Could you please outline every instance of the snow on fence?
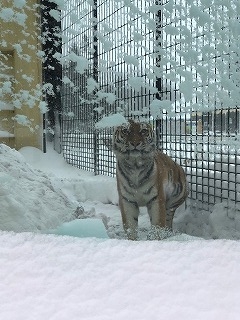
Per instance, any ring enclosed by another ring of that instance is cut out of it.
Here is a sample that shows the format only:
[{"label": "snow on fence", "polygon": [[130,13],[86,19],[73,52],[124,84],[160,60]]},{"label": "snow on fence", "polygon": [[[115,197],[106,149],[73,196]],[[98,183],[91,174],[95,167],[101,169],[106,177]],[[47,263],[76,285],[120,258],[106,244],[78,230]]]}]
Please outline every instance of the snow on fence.
[{"label": "snow on fence", "polygon": [[145,0],[82,1],[68,0],[62,15],[63,49],[62,124],[62,148],[65,159],[70,163],[80,168],[99,174],[115,175],[115,159],[109,144],[112,132],[108,129],[97,131],[94,124],[104,116],[120,113],[127,118],[145,119],[154,125],[157,135],[157,146],[182,165],[187,173],[190,187],[190,197],[195,206],[201,208],[208,207],[218,202],[234,203],[235,207],[240,208],[240,150],[240,128],[239,37],[240,22],[238,15],[240,9],[238,0],[217,2],[196,0],[169,0],[165,1]]}]

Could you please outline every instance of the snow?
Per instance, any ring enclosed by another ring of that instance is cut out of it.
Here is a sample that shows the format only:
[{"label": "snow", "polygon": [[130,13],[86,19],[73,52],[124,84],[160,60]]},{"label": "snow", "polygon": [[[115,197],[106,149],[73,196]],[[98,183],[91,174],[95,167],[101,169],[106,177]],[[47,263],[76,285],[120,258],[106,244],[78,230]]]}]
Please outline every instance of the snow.
[{"label": "snow", "polygon": [[96,123],[96,128],[99,129],[108,128],[120,125],[127,123],[127,122],[124,116],[118,113],[116,113],[102,118],[101,120]]},{"label": "snow", "polygon": [[11,119],[13,119],[19,124],[25,126],[30,126],[31,124],[31,120],[25,115],[17,114]]},{"label": "snow", "polygon": [[89,94],[91,93],[95,90],[99,89],[99,84],[92,78],[88,78],[87,81],[87,93]]},{"label": "snow", "polygon": [[168,320],[177,319],[195,320],[226,319],[237,320],[239,316],[239,297],[240,283],[238,279],[240,254],[240,243],[233,241],[150,242],[135,242],[112,240],[102,240],[90,238],[81,239],[69,237],[62,237],[38,235],[30,233],[20,234],[1,232],[0,237],[1,241],[0,272],[0,317],[5,320],[50,319],[64,320],[69,319],[111,319],[121,320],[125,319],[156,320],[163,318]]},{"label": "snow", "polygon": [[60,21],[61,16],[60,15],[59,11],[57,10],[51,9],[49,12],[49,13],[56,21]]},{"label": "snow", "polygon": [[1,203],[0,222],[1,230],[21,232],[24,231],[30,231],[39,232],[37,231],[57,227],[60,223],[72,219],[75,208],[69,201],[63,193],[59,192],[56,195],[53,184],[49,179],[46,174],[38,172],[28,165],[21,154],[3,145],[0,145],[0,195]]},{"label": "snow", "polygon": [[128,83],[133,89],[137,91],[137,92],[141,90],[141,87],[143,87],[145,83],[144,84],[144,79],[141,77],[129,77],[128,79]]},{"label": "snow", "polygon": [[240,242],[235,240],[206,240],[194,237],[193,228],[200,235],[204,229],[208,237],[211,233],[211,226],[204,222],[211,220],[215,227],[212,234],[217,231],[219,238],[224,238],[221,228],[226,229],[230,220],[236,219],[236,215],[229,215],[221,204],[217,205],[211,214],[206,212],[191,213],[190,209],[186,210],[182,208],[177,214],[174,225],[188,231],[188,235],[177,234],[163,241],[145,241],[147,222],[146,214],[142,212],[140,218],[140,240],[135,242],[125,240],[121,224],[120,212],[116,204],[117,200],[116,182],[114,178],[96,176],[72,167],[64,162],[63,157],[50,148],[46,154],[32,147],[25,147],[18,152],[1,144],[0,149],[0,197],[1,201],[0,224],[0,318],[5,320],[50,319],[102,319],[152,319],[202,319],[206,320],[225,319],[238,320],[240,308],[238,301],[240,286],[238,278],[240,258]]},{"label": "snow", "polygon": [[88,59],[82,56],[79,56],[73,52],[71,52],[68,57],[69,60],[77,63],[75,69],[79,74],[83,74],[85,70],[87,70],[90,63]]},{"label": "snow", "polygon": [[[23,11],[22,13],[20,12],[15,11],[11,8],[2,8],[2,10],[0,6],[0,19],[7,22],[11,22],[13,21],[17,23],[21,26],[25,26],[26,18],[27,20],[27,16]],[[19,8],[22,8],[20,7],[25,5],[24,4],[20,4],[19,2]]]},{"label": "snow", "polygon": [[150,104],[150,108],[151,114],[154,119],[162,118],[163,116],[163,111],[168,111],[168,114],[172,114],[171,113],[172,106],[171,101],[167,100],[162,100],[154,99]]},{"label": "snow", "polygon": [[26,0],[14,0],[13,3],[14,7],[22,9],[20,8],[23,8],[25,5],[26,7]]},{"label": "snow", "polygon": [[189,102],[192,98],[192,91],[188,89],[191,88],[192,88],[192,81],[183,81],[185,82],[181,82],[181,84],[179,85],[179,89],[184,95],[186,103],[187,102]]},{"label": "snow", "polygon": [[10,8],[3,8],[2,10],[1,8],[0,14],[0,18],[4,20],[5,21],[11,21],[13,19],[14,15],[14,11]]},{"label": "snow", "polygon": [[110,104],[114,103],[116,99],[116,97],[113,93],[109,93],[100,91],[99,90],[96,94],[99,100],[100,99],[106,99],[106,102]]},{"label": "snow", "polygon": [[136,57],[128,55],[124,55],[124,60],[127,64],[131,64],[135,66],[136,67],[138,67],[139,63],[138,59]]},{"label": "snow", "polygon": [[46,113],[49,109],[48,110],[47,103],[44,101],[40,101],[39,106],[40,111],[42,114]]},{"label": "snow", "polygon": [[3,138],[9,138],[14,137],[14,134],[10,133],[7,131],[0,130],[0,137]]}]

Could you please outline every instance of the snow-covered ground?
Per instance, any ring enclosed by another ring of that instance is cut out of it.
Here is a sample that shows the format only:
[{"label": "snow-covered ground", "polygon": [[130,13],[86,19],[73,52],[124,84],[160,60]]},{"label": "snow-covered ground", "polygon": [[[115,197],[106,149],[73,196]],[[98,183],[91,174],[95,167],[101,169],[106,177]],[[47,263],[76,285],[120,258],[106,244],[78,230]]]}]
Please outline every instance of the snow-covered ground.
[{"label": "snow-covered ground", "polygon": [[[212,212],[195,212],[191,208],[180,207],[174,221],[175,235],[163,241],[145,241],[149,224],[145,210],[143,210],[140,219],[139,241],[133,242],[124,239],[119,209],[117,205],[117,193],[115,179],[101,176],[95,176],[67,165],[62,157],[49,148],[47,155],[31,147],[22,149],[18,152],[0,144],[0,204],[0,303],[0,319],[8,320],[35,319],[64,319],[145,319],[239,319],[240,306],[238,302],[240,293],[239,267],[240,263],[240,243],[236,239],[240,239],[240,222],[239,213],[233,209],[226,210],[223,204],[217,204]],[[82,238],[47,234],[67,222],[85,217],[84,224],[91,228],[94,219],[105,226],[109,239],[96,232],[95,237]]]}]

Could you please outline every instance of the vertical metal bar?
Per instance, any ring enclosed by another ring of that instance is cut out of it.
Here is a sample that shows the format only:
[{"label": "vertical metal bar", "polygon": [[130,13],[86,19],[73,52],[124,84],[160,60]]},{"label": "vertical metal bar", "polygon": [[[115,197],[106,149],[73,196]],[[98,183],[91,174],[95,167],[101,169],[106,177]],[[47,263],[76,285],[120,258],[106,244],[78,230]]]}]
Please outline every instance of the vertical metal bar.
[{"label": "vertical metal bar", "polygon": [[[237,190],[240,186],[239,187],[240,182],[238,182],[237,178],[238,174],[237,169],[239,167],[237,164],[238,152],[236,147],[235,145],[234,156],[235,154],[234,167],[235,168],[234,171],[235,171],[234,173],[235,179],[234,177],[235,186],[235,190]],[[235,109],[235,113],[234,130],[234,139],[236,143],[238,133],[240,128],[239,127],[239,111],[237,106]],[[235,204],[235,208],[237,208],[237,203],[238,199],[237,192],[235,192],[234,199]],[[240,208],[240,204],[239,202],[239,206]]]},{"label": "vertical metal bar", "polygon": [[[157,51],[162,48],[162,25],[163,19],[162,14],[162,10],[158,10],[157,14],[156,15],[156,48],[155,50]],[[161,150],[163,147],[163,118],[159,119],[156,119],[156,142],[157,148]],[[156,80],[156,87],[158,91],[156,94],[156,99],[161,100],[162,100],[163,87],[162,82],[162,77],[158,77]],[[160,68],[161,62],[161,56],[159,52],[156,59],[156,66]],[[160,5],[162,4],[162,0],[157,0],[155,5]]]},{"label": "vertical metal bar", "polygon": [[61,21],[58,21],[50,15],[50,9],[60,11],[57,4],[52,3],[48,0],[42,0],[42,32],[43,38],[46,33],[49,36],[45,36],[42,46],[46,57],[43,64],[43,82],[51,84],[53,89],[54,95],[46,93],[46,99],[48,106],[49,110],[47,115],[49,127],[55,132],[53,139],[54,139],[54,147],[56,151],[61,152],[61,143],[60,130],[59,126],[60,124],[61,102],[61,98],[60,89],[62,81],[62,67],[58,60],[54,55],[62,52],[62,43],[60,34],[61,28]]},{"label": "vertical metal bar", "polygon": [[[93,78],[97,83],[98,81],[98,15],[97,0],[93,0],[93,10],[92,14],[93,18],[93,66]],[[94,151],[94,171],[95,175],[99,174],[99,153],[98,155],[99,150],[98,146],[99,133],[93,127],[93,144],[94,148],[93,153]],[[93,111],[93,119],[94,125],[98,120],[98,114],[94,109]],[[96,107],[96,105],[93,106]]]}]

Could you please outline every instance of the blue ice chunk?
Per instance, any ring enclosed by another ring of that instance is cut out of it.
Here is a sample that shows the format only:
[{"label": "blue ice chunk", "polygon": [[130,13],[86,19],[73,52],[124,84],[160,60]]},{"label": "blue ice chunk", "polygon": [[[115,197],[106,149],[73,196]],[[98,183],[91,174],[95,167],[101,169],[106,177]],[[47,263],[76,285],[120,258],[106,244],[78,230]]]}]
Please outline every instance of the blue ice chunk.
[{"label": "blue ice chunk", "polygon": [[48,233],[59,235],[64,235],[82,238],[89,237],[104,238],[109,238],[106,231],[105,227],[101,219],[86,218],[88,219],[79,219],[73,220],[69,222],[64,223],[57,228],[49,231]]}]

